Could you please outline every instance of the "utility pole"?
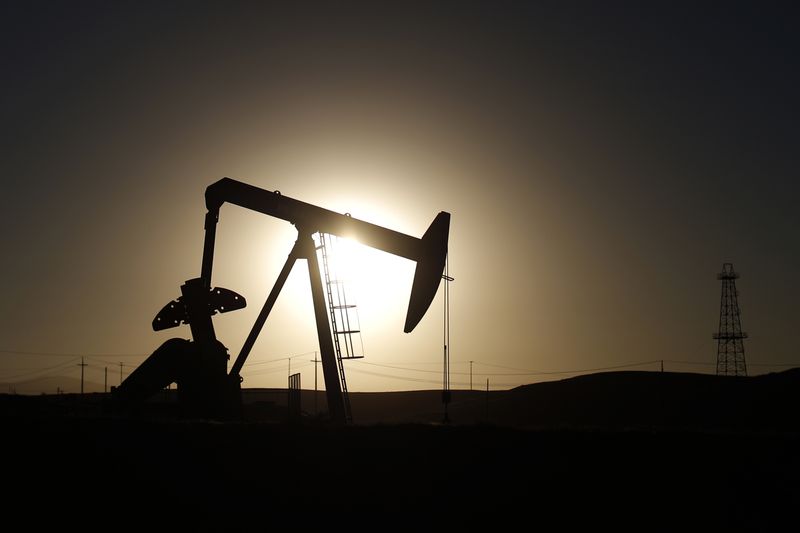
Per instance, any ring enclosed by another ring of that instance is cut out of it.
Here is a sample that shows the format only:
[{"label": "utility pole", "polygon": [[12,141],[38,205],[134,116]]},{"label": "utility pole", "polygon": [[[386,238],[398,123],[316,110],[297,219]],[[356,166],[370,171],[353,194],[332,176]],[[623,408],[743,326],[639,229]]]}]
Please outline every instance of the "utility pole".
[{"label": "utility pole", "polygon": [[486,405],[485,407],[486,411],[486,421],[488,424],[489,420],[489,378],[487,378],[486,383]]},{"label": "utility pole", "polygon": [[121,362],[119,362],[120,372],[120,386],[123,380],[123,363]]},{"label": "utility pole", "polygon": [[318,367],[317,363],[321,363],[321,359],[317,359],[317,352],[315,351],[314,359],[311,360],[315,365],[315,382],[314,397],[315,415],[318,415],[318,382],[317,371]]},{"label": "utility pole", "polygon": [[661,366],[661,369],[660,369],[663,374],[664,370],[664,363],[663,358],[660,362]]},{"label": "utility pole", "polygon": [[448,258],[445,256],[444,274],[442,276],[444,283],[444,303],[443,326],[443,383],[442,400],[444,408],[444,412],[443,423],[450,423],[448,409],[451,398],[450,381],[450,311],[449,288],[449,282],[455,280],[449,274]]},{"label": "utility pole", "polygon": [[81,363],[77,366],[81,366],[81,381],[80,394],[83,395],[84,393],[84,367],[89,366],[84,362],[84,358],[82,355],[81,359]]},{"label": "utility pole", "polygon": [[104,367],[104,393],[107,393],[108,377],[108,366]]},{"label": "utility pole", "polygon": [[469,361],[470,365],[470,391],[474,390],[473,389],[473,365],[474,361],[472,360]]}]

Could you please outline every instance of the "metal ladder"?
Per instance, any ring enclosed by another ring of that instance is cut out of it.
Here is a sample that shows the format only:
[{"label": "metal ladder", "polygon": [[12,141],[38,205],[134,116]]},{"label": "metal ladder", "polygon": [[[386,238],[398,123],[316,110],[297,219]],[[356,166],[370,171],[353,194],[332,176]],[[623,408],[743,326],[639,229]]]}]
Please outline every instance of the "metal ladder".
[{"label": "metal ladder", "polygon": [[362,354],[357,354],[353,336],[358,336],[360,342],[360,328],[355,303],[348,303],[345,288],[345,281],[339,278],[336,262],[335,246],[336,236],[319,232],[319,244],[317,248],[321,253],[323,269],[330,315],[333,338],[345,408],[345,415],[348,422],[352,422],[352,414],[343,361],[347,359],[363,359],[363,343],[359,342]]}]

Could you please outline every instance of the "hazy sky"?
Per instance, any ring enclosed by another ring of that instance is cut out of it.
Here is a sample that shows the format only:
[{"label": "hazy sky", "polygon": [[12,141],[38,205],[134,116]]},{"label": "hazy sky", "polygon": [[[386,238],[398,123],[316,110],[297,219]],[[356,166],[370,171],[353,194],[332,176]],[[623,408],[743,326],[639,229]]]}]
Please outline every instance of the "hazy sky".
[{"label": "hazy sky", "polygon": [[[94,355],[86,378],[102,384],[102,366],[123,361],[131,368],[170,336],[189,337],[188,327],[154,333],[150,321],[186,279],[199,276],[206,185],[228,176],[420,237],[439,210],[452,212],[450,252],[454,386],[468,382],[469,360],[475,360],[475,380],[501,388],[552,376],[502,376],[509,367],[547,372],[612,366],[659,359],[699,364],[667,363],[672,370],[713,372],[715,343],[720,287],[715,275],[728,260],[738,269],[747,360],[753,373],[771,370],[764,363],[800,363],[793,337],[800,317],[796,279],[800,248],[798,236],[798,18],[795,8],[755,1],[745,8],[727,3],[590,2],[382,3],[254,3],[218,2],[24,2],[4,2],[0,9],[3,214],[0,270],[5,286],[0,304],[0,350]],[[414,263],[376,252],[363,254],[364,275],[353,290],[358,299],[366,359],[347,366],[351,390],[435,388],[441,355],[441,296],[413,334],[401,333]],[[250,307],[215,319],[219,339],[236,355],[294,240],[294,228],[286,223],[226,205],[221,214],[214,282],[246,295]],[[299,264],[250,357],[244,386],[285,386],[288,361],[266,362],[317,349],[306,270]],[[80,374],[73,357],[2,353],[0,382]],[[313,386],[313,354],[294,358],[305,387]]]}]

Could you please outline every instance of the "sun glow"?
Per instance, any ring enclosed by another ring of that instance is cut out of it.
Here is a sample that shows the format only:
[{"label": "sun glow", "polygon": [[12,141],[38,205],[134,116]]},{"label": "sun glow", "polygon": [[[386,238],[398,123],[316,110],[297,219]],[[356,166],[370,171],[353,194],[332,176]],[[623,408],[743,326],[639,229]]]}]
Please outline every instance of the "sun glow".
[{"label": "sun glow", "polygon": [[329,276],[332,282],[332,289],[341,293],[333,296],[340,305],[354,306],[350,314],[355,314],[367,338],[378,330],[389,330],[401,332],[415,266],[413,262],[371,248],[351,239],[345,238],[327,237],[329,244],[327,249],[329,269]]}]

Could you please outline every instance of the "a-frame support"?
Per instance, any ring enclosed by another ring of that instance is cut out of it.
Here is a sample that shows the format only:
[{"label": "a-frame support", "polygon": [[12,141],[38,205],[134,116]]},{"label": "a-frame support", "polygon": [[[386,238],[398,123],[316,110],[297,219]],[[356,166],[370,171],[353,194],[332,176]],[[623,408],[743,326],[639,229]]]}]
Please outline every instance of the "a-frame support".
[{"label": "a-frame support", "polygon": [[281,291],[297,259],[306,259],[311,287],[314,312],[330,418],[335,423],[346,424],[346,415],[332,338],[327,306],[321,280],[321,275],[314,242],[311,234],[299,230],[298,238],[258,316],[239,354],[230,371],[231,378],[237,378]]}]

